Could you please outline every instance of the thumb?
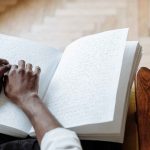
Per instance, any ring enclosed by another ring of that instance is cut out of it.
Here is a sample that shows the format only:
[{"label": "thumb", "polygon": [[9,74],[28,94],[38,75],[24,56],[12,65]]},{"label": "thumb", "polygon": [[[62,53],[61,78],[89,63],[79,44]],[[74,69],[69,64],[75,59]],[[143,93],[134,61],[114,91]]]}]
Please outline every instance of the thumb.
[{"label": "thumb", "polygon": [[11,68],[11,65],[4,65],[0,67],[0,76],[1,78],[4,74],[5,73]]},{"label": "thumb", "polygon": [[3,86],[5,87],[8,81],[8,75],[4,75],[3,80]]}]

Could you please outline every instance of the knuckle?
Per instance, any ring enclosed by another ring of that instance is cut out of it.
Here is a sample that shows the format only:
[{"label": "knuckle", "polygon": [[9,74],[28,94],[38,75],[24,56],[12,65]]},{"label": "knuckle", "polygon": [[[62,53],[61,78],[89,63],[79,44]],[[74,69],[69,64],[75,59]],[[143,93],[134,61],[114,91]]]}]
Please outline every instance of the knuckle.
[{"label": "knuckle", "polygon": [[32,71],[28,70],[26,72],[27,75],[32,75]]},{"label": "knuckle", "polygon": [[39,75],[37,73],[33,73],[33,77],[37,77]]},{"label": "knuckle", "polygon": [[18,73],[24,73],[26,71],[22,68],[20,68],[16,71],[18,71]]},{"label": "knuckle", "polygon": [[10,70],[9,74],[11,75],[16,73],[16,69],[11,69],[13,70]]},{"label": "knuckle", "polygon": [[38,74],[36,73],[34,73],[33,76],[33,78],[37,79],[38,78]]}]

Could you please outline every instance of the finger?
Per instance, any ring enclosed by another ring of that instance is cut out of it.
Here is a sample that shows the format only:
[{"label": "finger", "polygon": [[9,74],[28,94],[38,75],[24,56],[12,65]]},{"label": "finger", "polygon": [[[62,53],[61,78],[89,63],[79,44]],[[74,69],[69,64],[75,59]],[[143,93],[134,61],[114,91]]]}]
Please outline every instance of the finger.
[{"label": "finger", "polygon": [[11,72],[13,70],[17,69],[19,67],[16,65],[12,65],[10,71]]},{"label": "finger", "polygon": [[38,66],[36,66],[35,69],[34,74],[39,75],[41,71],[41,68]]},{"label": "finger", "polygon": [[0,65],[6,65],[10,63],[5,59],[0,59]]},{"label": "finger", "polygon": [[13,72],[17,70],[18,66],[16,65],[12,65],[10,71],[9,70],[8,75],[11,75]]},{"label": "finger", "polygon": [[3,79],[3,84],[5,90],[5,87],[8,81],[8,76],[6,74]]},{"label": "finger", "polygon": [[11,66],[11,65],[8,64],[8,65],[1,66],[0,69],[0,76],[1,78],[4,74],[5,73],[9,70],[10,70]]},{"label": "finger", "polygon": [[28,71],[32,71],[32,64],[28,63],[26,65],[26,70]]},{"label": "finger", "polygon": [[23,60],[19,60],[18,63],[18,69],[25,69],[25,61]]}]

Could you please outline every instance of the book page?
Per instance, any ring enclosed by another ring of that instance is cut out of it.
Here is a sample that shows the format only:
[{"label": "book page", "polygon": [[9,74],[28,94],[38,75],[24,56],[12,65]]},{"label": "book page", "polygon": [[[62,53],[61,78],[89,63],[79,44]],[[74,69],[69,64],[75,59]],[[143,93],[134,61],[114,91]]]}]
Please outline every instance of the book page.
[{"label": "book page", "polygon": [[[7,59],[10,63],[11,64],[17,64],[19,59],[20,60],[24,60],[29,63],[33,63],[33,70],[35,66],[39,66],[41,67],[41,71],[39,87],[39,94],[42,100],[44,96],[52,77],[59,62],[62,54],[63,53],[58,50],[45,46],[23,39],[21,39],[4,35],[0,35],[0,57],[3,58]],[[31,125],[28,119],[24,113],[18,108],[10,102],[8,100],[3,93],[0,96],[0,125],[4,125],[10,127],[11,127],[27,132],[31,129]]]},{"label": "book page", "polygon": [[119,80],[121,69],[124,51],[125,51],[126,40],[128,32],[128,29],[119,29],[84,37],[74,42],[67,47],[60,62],[45,96],[44,98],[47,105],[50,110],[63,126],[68,128],[73,127],[89,124],[101,123],[113,121],[114,114],[115,110],[116,97]]},{"label": "book page", "polygon": [[141,52],[140,47],[137,41],[132,41],[128,42],[127,41],[126,48],[124,54],[122,67],[120,76],[119,80],[119,84],[117,92],[115,109],[113,121],[108,123],[106,122],[107,123],[94,124],[81,126],[78,128],[79,127],[70,128],[80,134],[82,137],[82,135],[86,136],[90,135],[89,138],[92,134],[93,136],[98,135],[96,136],[105,135],[114,135],[114,134],[122,139],[123,139],[124,130],[126,118],[128,107],[129,98],[130,94],[131,86],[133,81],[133,77],[135,76],[136,69],[139,63],[140,58],[141,56]]}]

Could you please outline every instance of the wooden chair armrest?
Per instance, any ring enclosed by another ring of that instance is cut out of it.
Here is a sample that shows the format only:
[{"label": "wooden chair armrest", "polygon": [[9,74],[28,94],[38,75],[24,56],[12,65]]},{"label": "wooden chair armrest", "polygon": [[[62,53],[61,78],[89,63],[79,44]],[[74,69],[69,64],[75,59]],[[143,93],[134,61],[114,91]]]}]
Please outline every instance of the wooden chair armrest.
[{"label": "wooden chair armrest", "polygon": [[136,78],[136,87],[135,85],[136,91],[136,98],[137,116],[137,121],[139,137],[139,149],[142,150],[150,150],[150,69],[143,67],[138,71]]}]

